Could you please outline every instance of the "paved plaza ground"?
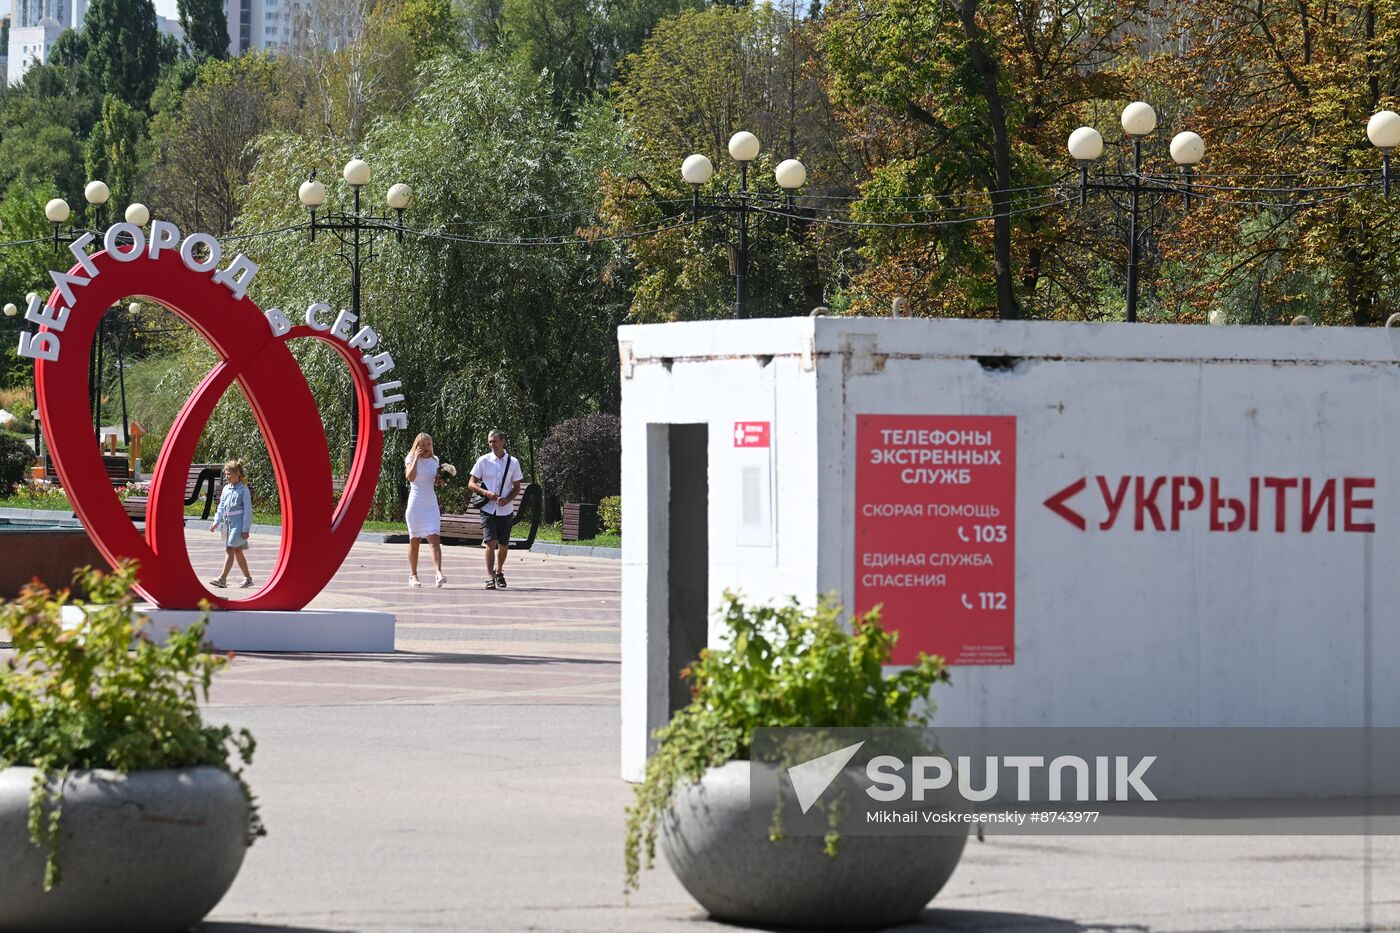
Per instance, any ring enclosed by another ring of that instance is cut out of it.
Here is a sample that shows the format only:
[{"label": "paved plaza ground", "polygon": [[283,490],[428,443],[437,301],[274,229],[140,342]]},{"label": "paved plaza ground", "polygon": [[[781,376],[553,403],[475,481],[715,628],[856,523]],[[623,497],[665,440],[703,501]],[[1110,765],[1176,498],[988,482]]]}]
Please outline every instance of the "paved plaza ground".
[{"label": "paved plaza ground", "polygon": [[[507,568],[510,590],[485,591],[479,549],[448,548],[446,589],[407,589],[404,545],[358,544],[317,605],[385,609],[398,613],[398,652],[380,656],[239,656],[215,686],[209,716],[254,730],[260,748],[249,774],[271,834],[252,848],[234,888],[205,924],[208,931],[587,931],[597,933],[736,929],[707,920],[662,862],[627,904],[622,896],[622,811],[632,791],[618,776],[620,563],[612,560],[513,554]],[[1004,931],[1263,931],[1400,929],[1400,839],[1348,837],[989,837],[970,843],[954,878],[914,930]],[[190,530],[195,567],[216,570],[221,550],[214,536]],[[275,540],[255,537],[249,557],[262,580],[275,554]]]}]

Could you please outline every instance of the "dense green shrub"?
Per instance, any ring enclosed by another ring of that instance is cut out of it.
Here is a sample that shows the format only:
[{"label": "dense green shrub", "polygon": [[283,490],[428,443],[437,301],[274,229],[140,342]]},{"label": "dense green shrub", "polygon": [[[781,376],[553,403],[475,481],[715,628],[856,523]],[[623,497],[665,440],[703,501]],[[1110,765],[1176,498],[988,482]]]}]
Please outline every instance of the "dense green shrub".
[{"label": "dense green shrub", "polygon": [[34,453],[24,441],[10,434],[0,434],[0,496],[9,497],[15,489],[25,481],[31,466],[36,459]]},{"label": "dense green shrub", "polygon": [[621,533],[622,504],[620,496],[608,496],[602,498],[598,505],[598,518],[603,530],[607,532],[616,533]]},{"label": "dense green shrub", "polygon": [[[199,705],[201,693],[206,701],[213,674],[227,663],[227,658],[203,651],[206,618],[158,645],[141,632],[145,620],[134,612],[134,569],[129,565],[111,574],[88,570],[76,583],[88,596],[80,622],[65,626],[61,614],[71,595],[66,591],[54,593],[41,586],[27,586],[18,599],[0,607],[0,628],[6,631],[16,653],[0,682],[0,767],[29,766],[38,770],[31,795],[29,829],[33,843],[49,847],[45,888],[59,883],[60,803],[68,770],[110,769],[120,771],[215,766],[242,778],[231,757],[251,764],[255,743],[248,731],[204,724]],[[251,809],[248,843],[265,832],[245,782]]]},{"label": "dense green shrub", "polygon": [[608,413],[597,413],[567,420],[554,425],[539,450],[539,472],[545,488],[565,502],[597,503],[605,497],[618,495],[620,491],[621,465],[620,419]]}]

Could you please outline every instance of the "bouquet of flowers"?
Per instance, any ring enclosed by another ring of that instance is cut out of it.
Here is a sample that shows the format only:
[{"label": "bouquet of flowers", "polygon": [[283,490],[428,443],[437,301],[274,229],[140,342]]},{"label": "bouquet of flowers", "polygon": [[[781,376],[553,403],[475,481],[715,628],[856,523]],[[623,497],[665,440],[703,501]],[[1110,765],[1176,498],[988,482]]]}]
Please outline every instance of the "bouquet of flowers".
[{"label": "bouquet of flowers", "polygon": [[457,468],[452,463],[444,463],[439,466],[438,474],[435,480],[435,486],[440,488],[447,486],[449,478],[454,478],[457,474]]}]

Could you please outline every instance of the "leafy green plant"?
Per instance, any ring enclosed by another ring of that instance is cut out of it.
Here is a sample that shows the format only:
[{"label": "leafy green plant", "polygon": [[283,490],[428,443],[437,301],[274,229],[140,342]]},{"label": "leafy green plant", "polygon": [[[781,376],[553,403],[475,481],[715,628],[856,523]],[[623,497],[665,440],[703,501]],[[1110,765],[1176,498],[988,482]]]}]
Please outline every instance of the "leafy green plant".
[{"label": "leafy green plant", "polygon": [[[833,598],[823,598],[813,610],[804,610],[796,600],[777,606],[747,606],[736,593],[726,591],[721,611],[728,634],[727,648],[702,650],[696,663],[682,673],[691,683],[692,701],[655,734],[658,744],[627,813],[625,852],[625,888],[636,889],[640,867],[653,865],[657,826],[678,784],[698,781],[707,769],[749,757],[755,728],[894,727],[927,723],[932,703],[915,710],[916,702],[927,697],[934,684],[949,681],[944,658],[921,654],[916,664],[889,675],[884,672],[899,634],[882,629],[878,607],[844,627],[841,607]],[[835,855],[835,835],[827,836],[827,853]]]},{"label": "leafy green plant", "polygon": [[[84,570],[74,584],[90,596],[86,601],[73,600],[69,591],[54,592],[33,584],[0,610],[0,625],[8,634],[15,652],[0,680],[0,767],[29,766],[37,769],[30,800],[29,831],[33,844],[47,847],[45,886],[48,890],[61,881],[59,844],[63,787],[70,771],[96,769],[119,771],[184,768],[205,765],[221,768],[237,777],[250,803],[249,845],[265,832],[249,787],[229,760],[235,755],[244,765],[251,763],[256,742],[248,731],[204,724],[197,702],[201,693],[207,698],[212,677],[228,660],[203,650],[207,617],[158,645],[141,630],[145,621],[134,613],[134,566],[128,565],[112,573]],[[69,603],[83,609],[81,621],[64,625],[61,612]]]},{"label": "leafy green plant", "polygon": [[620,496],[608,496],[602,498],[598,505],[598,514],[599,522],[603,530],[614,533],[621,533],[622,504]]}]

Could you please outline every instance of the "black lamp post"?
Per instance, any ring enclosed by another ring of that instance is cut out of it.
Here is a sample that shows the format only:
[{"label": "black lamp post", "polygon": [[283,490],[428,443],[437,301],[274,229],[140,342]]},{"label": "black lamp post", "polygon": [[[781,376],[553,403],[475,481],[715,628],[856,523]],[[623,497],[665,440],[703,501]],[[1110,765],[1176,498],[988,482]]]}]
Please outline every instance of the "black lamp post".
[{"label": "black lamp post", "polygon": [[[373,258],[375,240],[380,233],[393,229],[398,242],[402,242],[402,217],[412,198],[412,191],[408,185],[401,183],[393,184],[388,190],[386,199],[388,206],[394,213],[375,214],[361,209],[361,189],[370,182],[371,166],[356,157],[345,164],[342,175],[354,194],[352,211],[325,211],[318,217],[326,199],[326,188],[317,178],[314,170],[298,190],[299,201],[310,211],[309,238],[314,243],[318,230],[328,230],[337,237],[339,254],[351,270],[351,313],[358,321],[361,316],[361,290],[362,262]],[[358,444],[358,399],[352,383],[349,458],[351,463]]]},{"label": "black lamp post", "polygon": [[[1181,174],[1174,178],[1146,175],[1142,171],[1142,142],[1156,128],[1157,114],[1148,104],[1139,101],[1129,104],[1121,114],[1123,132],[1132,145],[1132,167],[1130,172],[1102,173],[1090,178],[1089,167],[1104,153],[1103,137],[1092,127],[1080,127],[1071,134],[1068,141],[1069,152],[1079,165],[1080,205],[1084,204],[1090,191],[1127,193],[1128,235],[1129,255],[1126,273],[1126,320],[1136,322],[1142,197],[1144,193],[1159,195],[1181,192],[1188,211],[1195,194],[1192,189],[1192,172],[1205,153],[1205,143],[1198,134],[1188,131],[1176,134],[1170,142],[1170,153]],[[1367,123],[1367,138],[1382,154],[1380,184],[1385,195],[1389,196],[1391,188],[1390,152],[1400,146],[1400,115],[1388,109],[1372,114]],[[1207,317],[1212,323],[1223,322],[1223,316],[1214,311]],[[1317,189],[1299,188],[1294,193],[1310,192]]]},{"label": "black lamp post", "polygon": [[[1140,217],[1143,191],[1160,192],[1160,188],[1145,186],[1142,171],[1142,141],[1156,129],[1157,115],[1151,106],[1140,101],[1129,104],[1121,114],[1123,132],[1132,145],[1132,167],[1130,172],[1102,173],[1090,179],[1089,166],[1103,154],[1104,142],[1098,131],[1090,127],[1080,127],[1071,134],[1068,143],[1069,154],[1078,162],[1080,174],[1080,205],[1086,203],[1089,191],[1128,193],[1128,237],[1129,255],[1126,273],[1126,318],[1129,323],[1137,321],[1138,272],[1140,249]],[[1171,156],[1180,169],[1185,208],[1190,209],[1192,172],[1205,153],[1204,141],[1197,133],[1186,131],[1177,134],[1170,143]]]},{"label": "black lamp post", "polygon": [[[749,163],[756,158],[760,150],[760,142],[752,133],[741,131],[732,136],[728,144],[728,152],[740,167],[739,189],[736,195],[728,195],[702,201],[699,188],[714,176],[714,167],[706,155],[692,154],[683,161],[681,171],[683,179],[692,186],[692,218],[695,223],[705,214],[732,213],[738,216],[738,244],[730,244],[731,266],[736,288],[735,317],[741,319],[748,318],[748,277],[749,215],[754,212],[747,181]],[[793,193],[806,182],[806,169],[798,159],[786,159],[775,168],[777,183],[786,191],[788,209],[792,208]]]},{"label": "black lamp post", "polygon": [[[84,197],[90,206],[92,225],[89,229],[71,225],[65,232],[63,225],[71,218],[71,209],[66,200],[59,198],[51,199],[45,206],[45,216],[53,227],[52,244],[55,255],[60,254],[62,245],[71,244],[90,234],[94,240],[101,240],[106,234],[105,211],[110,195],[110,188],[101,180],[92,180],[85,186]],[[94,416],[94,430],[100,439],[102,415],[101,375],[105,365],[105,340],[108,327],[108,315],[104,312],[91,353],[89,369],[89,396]],[[140,203],[131,203],[124,212],[124,221],[144,228],[151,218],[147,207]],[[125,408],[123,348],[119,340],[117,348],[119,379],[122,385],[123,407],[123,435],[126,442],[130,440]],[[39,426],[36,419],[35,430],[36,454],[39,444]],[[29,293],[30,304],[37,298],[37,293]],[[37,385],[35,391],[35,402],[37,407]],[[119,310],[115,306],[108,311]]]}]

